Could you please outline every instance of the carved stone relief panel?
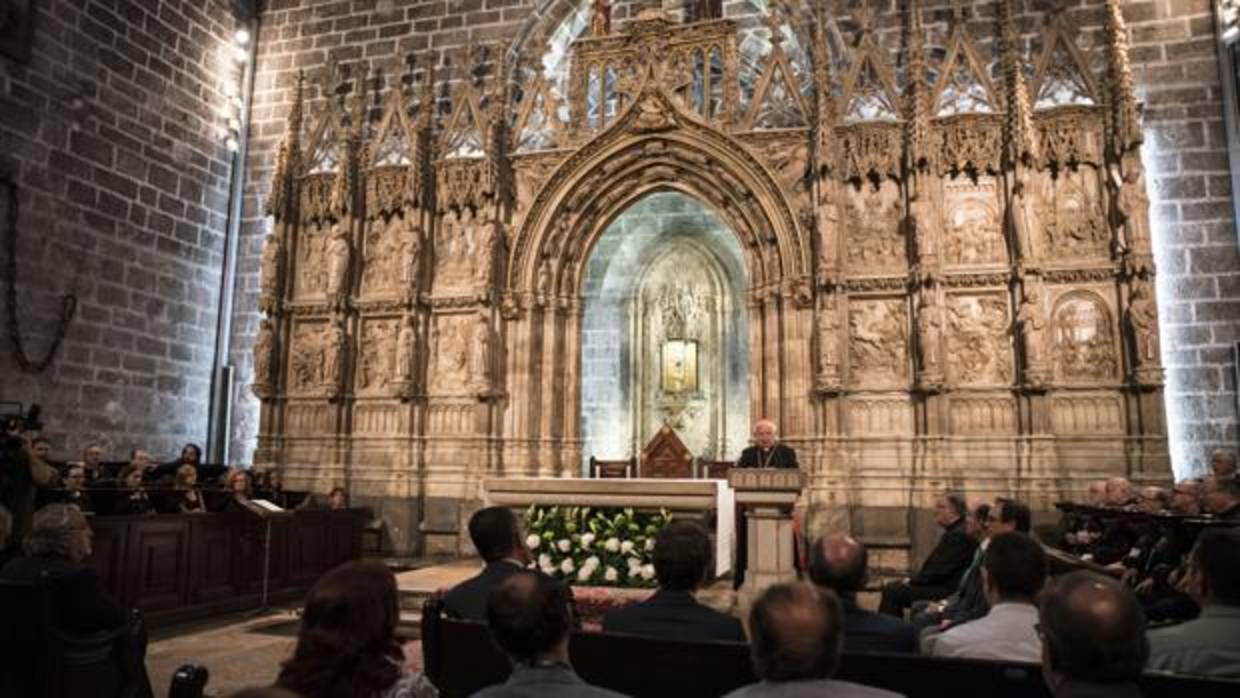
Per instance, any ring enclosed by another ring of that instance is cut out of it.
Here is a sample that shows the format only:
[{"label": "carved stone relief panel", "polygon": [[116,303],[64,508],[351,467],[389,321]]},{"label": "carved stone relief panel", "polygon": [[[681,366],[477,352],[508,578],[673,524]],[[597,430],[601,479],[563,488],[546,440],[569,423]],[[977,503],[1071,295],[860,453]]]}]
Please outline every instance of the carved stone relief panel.
[{"label": "carved stone relief panel", "polygon": [[476,267],[483,254],[479,249],[480,237],[480,223],[471,207],[452,209],[443,215],[435,237],[435,263],[434,294],[439,295],[465,295],[473,292],[476,278]]},{"label": "carved stone relief panel", "polygon": [[440,315],[435,317],[434,325],[430,335],[430,367],[428,373],[430,384],[430,392],[446,395],[462,395],[469,394],[470,341],[474,333],[474,315]]},{"label": "carved stone relief panel", "polygon": [[948,348],[947,369],[948,379],[951,384],[965,386],[1010,385],[1013,379],[1013,349],[1009,301],[1004,291],[982,294],[962,294],[950,296],[948,307]]},{"label": "carved stone relief panel", "polygon": [[891,181],[883,181],[878,187],[866,181],[859,187],[851,186],[843,188],[845,204],[843,214],[845,230],[846,258],[850,270],[855,272],[874,273],[901,271],[907,267],[907,253],[905,240],[901,230],[901,220],[903,215],[898,185]]},{"label": "carved stone relief panel", "polygon": [[847,423],[849,433],[859,435],[892,435],[907,434],[913,427],[913,414],[911,406],[906,398],[866,398],[849,401],[847,405]]},{"label": "carved stone relief panel", "polygon": [[1119,363],[1111,312],[1104,300],[1093,292],[1077,291],[1063,294],[1057,301],[1053,313],[1053,332],[1055,375],[1057,380],[1066,383],[1094,383],[1115,380]]},{"label": "carved stone relief panel", "polygon": [[388,393],[396,381],[397,338],[401,321],[396,317],[362,318],[358,352],[357,391],[361,394]]},{"label": "carved stone relief panel", "polygon": [[1008,257],[1007,245],[1003,230],[1003,222],[996,179],[990,176],[982,176],[975,183],[967,178],[955,178],[944,183],[946,216],[944,250],[944,261],[949,265],[959,266],[1005,264]]},{"label": "carved stone relief panel", "polygon": [[310,395],[318,393],[324,378],[325,356],[323,336],[328,323],[322,319],[308,320],[299,319],[294,322],[289,351],[288,378],[286,382],[291,395]]},{"label": "carved stone relief panel", "polygon": [[294,295],[294,300],[319,300],[326,289],[326,281],[325,256],[329,227],[312,224],[304,226],[299,233],[296,252]]},{"label": "carved stone relief panel", "polygon": [[1076,168],[1064,168],[1045,178],[1040,219],[1043,227],[1042,249],[1044,257],[1061,259],[1106,257],[1109,253],[1111,236],[1104,213],[1102,190],[1097,172],[1092,166],[1082,165]]},{"label": "carved stone relief panel", "polygon": [[856,387],[879,388],[894,388],[908,385],[909,380],[908,335],[908,314],[904,299],[861,298],[849,300],[849,382]]},{"label": "carved stone relief panel", "polygon": [[406,226],[402,218],[398,216],[379,217],[369,222],[366,228],[363,251],[362,285],[361,292],[363,296],[398,294],[402,287],[405,256],[407,252],[407,241]]}]

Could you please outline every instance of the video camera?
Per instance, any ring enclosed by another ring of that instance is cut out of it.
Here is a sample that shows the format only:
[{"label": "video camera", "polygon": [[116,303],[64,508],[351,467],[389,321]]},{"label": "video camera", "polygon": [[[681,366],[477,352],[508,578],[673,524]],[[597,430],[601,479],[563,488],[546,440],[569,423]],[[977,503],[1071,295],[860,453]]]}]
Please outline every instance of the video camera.
[{"label": "video camera", "polygon": [[41,420],[41,406],[34,402],[25,410],[23,403],[19,402],[0,401],[0,417],[3,421],[5,435],[16,435],[28,432],[37,432],[42,430],[44,426]]}]

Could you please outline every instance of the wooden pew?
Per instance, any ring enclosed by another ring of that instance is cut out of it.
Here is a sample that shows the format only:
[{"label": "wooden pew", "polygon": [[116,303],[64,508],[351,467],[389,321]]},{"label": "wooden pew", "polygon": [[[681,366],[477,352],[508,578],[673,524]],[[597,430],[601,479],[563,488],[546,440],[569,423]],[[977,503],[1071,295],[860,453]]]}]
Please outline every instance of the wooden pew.
[{"label": "wooden pew", "polygon": [[[586,682],[634,696],[715,697],[756,681],[751,668],[748,646],[740,643],[686,643],[615,634],[578,632],[570,640],[570,657],[575,670]],[[1038,665],[872,653],[844,653],[836,678],[899,692],[911,698],[940,698],[944,696],[993,696],[999,698],[1050,698]],[[443,617],[441,602],[433,598],[424,604],[422,620],[424,671],[443,697],[467,696],[484,687],[505,681],[511,669],[507,660],[491,640],[484,624]],[[1147,674],[1140,684],[1146,698],[1161,696],[1191,696],[1195,698],[1234,698],[1240,695],[1240,682],[1154,674]]]}]

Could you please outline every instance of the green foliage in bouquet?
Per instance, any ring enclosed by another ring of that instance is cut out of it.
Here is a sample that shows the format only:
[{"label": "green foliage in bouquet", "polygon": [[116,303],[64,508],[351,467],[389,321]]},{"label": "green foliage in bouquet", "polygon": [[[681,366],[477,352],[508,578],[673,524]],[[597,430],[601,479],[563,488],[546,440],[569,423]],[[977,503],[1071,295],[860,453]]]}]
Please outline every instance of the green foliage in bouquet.
[{"label": "green foliage in bouquet", "polygon": [[536,566],[544,572],[573,584],[639,588],[656,586],[652,557],[655,538],[660,530],[672,519],[671,514],[664,509],[656,513],[638,512],[631,508],[605,508],[546,506],[532,505],[525,513],[526,542],[534,558]]}]

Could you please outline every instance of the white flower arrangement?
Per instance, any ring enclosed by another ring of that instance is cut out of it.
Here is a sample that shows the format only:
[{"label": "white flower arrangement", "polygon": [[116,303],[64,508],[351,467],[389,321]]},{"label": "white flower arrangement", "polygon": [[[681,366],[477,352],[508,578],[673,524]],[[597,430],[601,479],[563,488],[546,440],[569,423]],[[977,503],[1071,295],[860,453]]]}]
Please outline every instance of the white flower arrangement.
[{"label": "white flower arrangement", "polygon": [[638,512],[628,508],[594,509],[586,507],[532,506],[526,512],[526,546],[539,554],[532,566],[545,573],[574,584],[605,584],[610,586],[649,588],[655,586],[652,559],[653,540],[672,517],[665,511],[654,513]]}]

